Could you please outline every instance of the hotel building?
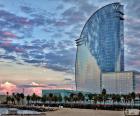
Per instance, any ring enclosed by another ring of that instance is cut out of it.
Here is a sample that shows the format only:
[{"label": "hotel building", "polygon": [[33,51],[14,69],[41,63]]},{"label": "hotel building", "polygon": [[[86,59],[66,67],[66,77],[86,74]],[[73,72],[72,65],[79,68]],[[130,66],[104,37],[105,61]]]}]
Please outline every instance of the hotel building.
[{"label": "hotel building", "polygon": [[94,93],[100,93],[103,88],[105,88],[109,94],[113,92],[118,93],[127,93],[131,92],[135,90],[135,80],[133,71],[126,72],[126,70],[124,73],[124,20],[123,16],[124,14],[123,7],[124,6],[119,3],[112,3],[101,8],[94,13],[88,20],[84,26],[79,39],[76,40],[77,48],[75,67],[75,74],[76,86],[77,90],[84,91],[86,91]]}]

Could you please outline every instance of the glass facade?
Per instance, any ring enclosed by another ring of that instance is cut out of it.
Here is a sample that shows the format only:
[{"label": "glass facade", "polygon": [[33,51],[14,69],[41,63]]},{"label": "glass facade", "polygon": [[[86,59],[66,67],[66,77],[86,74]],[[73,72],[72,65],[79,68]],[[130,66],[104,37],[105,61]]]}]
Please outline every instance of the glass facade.
[{"label": "glass facade", "polygon": [[135,86],[135,91],[136,93],[140,93],[140,73],[138,71],[137,73],[136,71],[135,76],[134,86],[135,84],[134,88]]},{"label": "glass facade", "polygon": [[130,71],[129,72],[127,71],[125,72],[112,72],[102,73],[102,89],[105,88],[107,92],[107,93],[112,94],[127,94],[132,92],[135,91],[135,73]]},{"label": "glass facade", "polygon": [[107,5],[96,11],[89,19],[86,23],[81,33],[80,38],[76,40],[77,46],[76,62],[75,71],[76,84],[77,90],[88,91],[96,93],[99,93],[101,90],[101,74],[102,72],[106,72],[123,71],[124,69],[124,46],[123,48],[124,43],[123,30],[124,32],[123,15],[123,6],[118,3],[114,3]]}]

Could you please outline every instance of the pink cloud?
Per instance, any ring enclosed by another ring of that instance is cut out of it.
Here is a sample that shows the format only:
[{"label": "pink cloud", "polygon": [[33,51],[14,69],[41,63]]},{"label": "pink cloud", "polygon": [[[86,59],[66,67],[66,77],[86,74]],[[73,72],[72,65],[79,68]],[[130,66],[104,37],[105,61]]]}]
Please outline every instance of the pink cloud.
[{"label": "pink cloud", "polygon": [[9,92],[10,94],[14,92],[14,90],[15,92],[17,88],[15,84],[8,82],[6,82],[0,85],[0,89],[2,94],[6,94],[6,92]]},{"label": "pink cloud", "polygon": [[1,44],[0,45],[2,47],[6,47],[10,48],[10,49],[15,51],[18,52],[24,52],[25,50],[25,49],[17,47],[17,46],[12,45],[13,40],[3,40],[5,41]]},{"label": "pink cloud", "polygon": [[6,47],[7,47],[11,45],[12,41],[13,40],[6,40],[0,45]]},{"label": "pink cloud", "polygon": [[11,32],[7,31],[3,31],[5,32],[2,32],[4,36],[12,38],[16,38],[17,36]]},{"label": "pink cloud", "polygon": [[42,94],[42,90],[47,89],[45,90],[50,89],[64,89],[71,90],[75,90],[75,86],[73,85],[64,85],[56,86],[58,85],[54,86],[56,85],[50,86],[49,86],[45,84],[39,84],[35,82],[33,82],[29,84],[27,85],[29,86],[18,87],[17,85],[10,82],[6,82],[2,84],[1,83],[0,89],[0,93],[2,94],[6,94],[6,92],[9,92],[9,94],[15,93],[19,92],[19,93],[23,92],[23,88],[24,90],[24,94],[26,95],[30,94],[28,95],[32,95],[34,93],[41,96]]}]

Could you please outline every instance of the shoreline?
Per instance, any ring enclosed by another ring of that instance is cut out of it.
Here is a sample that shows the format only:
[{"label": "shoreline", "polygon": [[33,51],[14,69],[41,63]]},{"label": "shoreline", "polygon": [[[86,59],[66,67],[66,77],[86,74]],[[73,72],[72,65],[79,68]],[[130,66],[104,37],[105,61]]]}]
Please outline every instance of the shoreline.
[{"label": "shoreline", "polygon": [[4,104],[0,104],[0,108],[15,108],[21,110],[28,110],[40,112],[50,112],[59,110],[59,108],[55,107],[49,107],[35,106],[30,106],[22,105],[18,105]]},{"label": "shoreline", "polygon": [[0,104],[0,107],[3,108],[16,108],[20,110],[30,110],[39,112],[43,112],[48,116],[79,116],[77,115],[84,116],[113,116],[111,115],[116,116],[124,116],[124,112],[123,110],[121,111],[110,110],[92,109],[87,109],[71,108],[61,108],[51,107],[47,107],[31,106],[26,106],[10,105]]}]

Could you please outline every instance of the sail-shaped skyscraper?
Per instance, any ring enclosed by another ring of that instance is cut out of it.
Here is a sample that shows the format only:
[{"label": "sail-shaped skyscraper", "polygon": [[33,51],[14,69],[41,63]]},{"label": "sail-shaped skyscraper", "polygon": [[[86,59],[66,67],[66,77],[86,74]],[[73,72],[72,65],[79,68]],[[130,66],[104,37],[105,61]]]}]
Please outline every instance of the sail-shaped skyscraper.
[{"label": "sail-shaped skyscraper", "polygon": [[124,6],[119,3],[112,3],[101,8],[94,13],[88,20],[84,26],[79,39],[76,40],[77,46],[77,52],[76,57],[75,70],[76,86],[77,90],[88,91],[98,93],[101,91],[102,85],[102,79],[101,77],[103,72],[111,72],[124,71],[124,21],[123,14],[124,16],[123,7]]}]

